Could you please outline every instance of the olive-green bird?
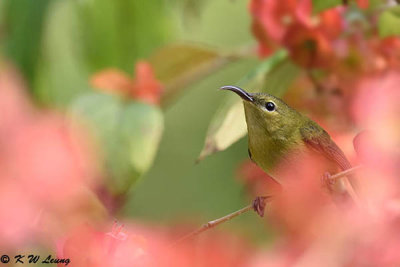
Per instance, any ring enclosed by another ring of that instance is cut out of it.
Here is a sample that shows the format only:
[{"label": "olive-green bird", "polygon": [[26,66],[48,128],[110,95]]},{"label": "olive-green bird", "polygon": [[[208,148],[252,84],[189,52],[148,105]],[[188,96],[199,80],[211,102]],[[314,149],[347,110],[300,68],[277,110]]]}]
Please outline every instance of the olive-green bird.
[{"label": "olive-green bird", "polygon": [[[248,133],[248,139],[249,155],[251,159],[276,181],[284,186],[284,182],[280,176],[282,172],[277,166],[282,166],[282,162],[287,163],[285,168],[290,168],[290,160],[300,157],[304,151],[310,152],[320,156],[337,168],[344,170],[351,168],[351,165],[342,151],[335,143],[324,129],[311,119],[290,107],[280,99],[269,94],[263,93],[249,93],[239,87],[233,86],[224,86],[219,89],[232,91],[240,96],[243,100]],[[338,183],[329,186],[331,191],[342,194],[350,195],[352,198],[356,197],[352,187],[347,180],[341,179]],[[262,197],[258,197],[254,202],[254,209],[261,216],[263,216],[265,204]]]}]

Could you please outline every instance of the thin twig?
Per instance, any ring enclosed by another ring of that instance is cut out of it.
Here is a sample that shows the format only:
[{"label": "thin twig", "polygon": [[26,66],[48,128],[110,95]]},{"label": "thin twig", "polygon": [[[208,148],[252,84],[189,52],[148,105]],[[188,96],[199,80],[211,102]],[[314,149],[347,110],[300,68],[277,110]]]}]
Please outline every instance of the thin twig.
[{"label": "thin twig", "polygon": [[[185,240],[192,238],[203,232],[215,227],[236,217],[242,214],[254,209],[253,204],[251,204],[239,210],[229,214],[223,217],[210,221],[205,224],[204,224],[199,228],[175,241],[172,245],[173,246],[178,244]],[[363,166],[357,166],[352,168],[351,168],[333,175],[329,177],[329,179],[336,180],[344,177],[349,175],[353,173],[362,167]],[[266,201],[270,197],[266,197],[264,200]]]},{"label": "thin twig", "polygon": [[334,181],[338,179],[342,178],[346,176],[348,176],[352,174],[363,166],[360,165],[358,166],[356,166],[352,168],[348,169],[338,173],[331,176],[330,177],[329,179],[334,180]]},{"label": "thin twig", "polygon": [[202,225],[201,227],[194,231],[184,236],[175,242],[173,245],[175,245],[183,241],[193,237],[220,224],[230,220],[242,214],[251,210],[253,210],[253,205],[251,204],[241,209],[218,219],[207,222],[207,223]]}]

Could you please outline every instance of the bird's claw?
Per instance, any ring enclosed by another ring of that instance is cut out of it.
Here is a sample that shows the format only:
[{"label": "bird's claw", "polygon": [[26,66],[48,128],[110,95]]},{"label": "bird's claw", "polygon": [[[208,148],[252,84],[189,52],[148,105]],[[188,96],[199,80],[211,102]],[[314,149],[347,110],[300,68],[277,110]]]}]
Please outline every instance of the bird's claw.
[{"label": "bird's claw", "polygon": [[263,217],[264,216],[264,212],[266,204],[266,201],[267,197],[256,197],[253,202],[253,208],[256,213],[261,217]]}]

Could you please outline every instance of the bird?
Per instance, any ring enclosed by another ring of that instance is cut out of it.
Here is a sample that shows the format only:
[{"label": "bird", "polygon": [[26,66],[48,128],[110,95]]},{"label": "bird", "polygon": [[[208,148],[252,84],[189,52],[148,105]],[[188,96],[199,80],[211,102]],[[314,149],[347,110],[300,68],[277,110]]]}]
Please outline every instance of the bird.
[{"label": "bird", "polygon": [[[350,169],[352,166],[341,149],[337,145],[323,128],[310,118],[292,108],[279,98],[267,93],[250,93],[239,87],[235,86],[224,86],[219,89],[232,91],[241,97],[243,101],[248,134],[248,151],[250,159],[278,183],[284,187],[287,177],[284,177],[282,169],[287,169],[294,165],[293,162],[306,155],[314,155],[324,159],[330,166],[343,170]],[[329,170],[321,175],[325,185],[332,194],[347,196],[351,198],[357,198],[352,184],[346,179],[341,179],[335,183],[329,180]],[[258,196],[253,202],[253,209],[262,217],[264,214],[265,200],[271,196]]]}]

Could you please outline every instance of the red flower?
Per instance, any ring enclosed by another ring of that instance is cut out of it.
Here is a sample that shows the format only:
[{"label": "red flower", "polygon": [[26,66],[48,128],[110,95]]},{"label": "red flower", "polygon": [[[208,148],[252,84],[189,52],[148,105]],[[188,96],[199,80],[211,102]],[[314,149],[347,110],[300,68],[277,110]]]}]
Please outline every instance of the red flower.
[{"label": "red flower", "polygon": [[356,0],[357,4],[360,8],[365,9],[369,7],[369,0]]},{"label": "red flower", "polygon": [[265,0],[253,0],[250,4],[250,10],[253,16],[253,23],[258,24],[261,26],[270,39],[276,42],[280,42],[286,33],[288,26],[300,22],[306,24],[310,24],[309,19],[311,12],[311,4],[310,0],[300,0],[302,1],[292,0],[273,1]]},{"label": "red flower", "polygon": [[343,29],[343,23],[341,14],[343,9],[339,8],[334,8],[321,12],[319,15],[318,19],[319,21],[316,27],[316,29],[322,33],[326,38],[330,40],[334,40],[338,38],[341,33]]},{"label": "red flower", "polygon": [[311,13],[311,2],[308,0],[303,0],[297,5],[298,0],[269,1],[267,0],[253,0],[250,4],[250,11],[253,17],[252,29],[254,34],[259,41],[259,50],[261,56],[267,56],[276,45],[280,43],[282,39],[285,35],[289,26],[300,21],[303,23],[308,24],[308,20]]},{"label": "red flower", "polygon": [[133,83],[132,94],[133,97],[144,101],[153,104],[159,104],[161,95],[162,89],[160,82],[155,79],[154,74],[152,68],[150,64],[144,61],[141,61],[136,64],[135,71],[136,76]]},{"label": "red flower", "polygon": [[293,59],[299,64],[307,67],[320,66],[329,62],[331,51],[331,42],[340,35],[342,28],[340,9],[336,8],[327,10],[316,16],[312,16],[311,12],[312,8],[311,0],[286,0],[282,1],[252,0],[250,6],[250,11],[253,17],[253,22],[252,27],[253,33],[259,42],[259,53],[261,57],[268,56],[276,47],[283,46],[288,48]]},{"label": "red flower", "polygon": [[96,73],[92,76],[90,80],[90,84],[94,87],[107,92],[113,92],[119,94],[128,95],[131,90],[132,84],[132,79],[123,72],[117,69],[109,68]]},{"label": "red flower", "polygon": [[93,75],[90,81],[92,86],[104,91],[116,93],[152,104],[159,104],[162,91],[162,84],[155,78],[154,73],[150,64],[144,61],[139,61],[135,67],[135,78],[133,79],[118,69],[107,69],[99,72]]},{"label": "red flower", "polygon": [[382,55],[386,62],[388,67],[398,68],[400,65],[400,38],[396,37],[389,37],[380,40],[379,39],[378,44],[376,49],[378,54]]},{"label": "red flower", "polygon": [[329,41],[321,32],[316,29],[310,29],[299,24],[292,26],[288,31],[283,40],[283,44],[287,47],[291,56],[294,61],[300,65],[307,67],[324,66],[330,63],[330,60],[333,54],[333,50]]}]

